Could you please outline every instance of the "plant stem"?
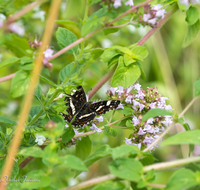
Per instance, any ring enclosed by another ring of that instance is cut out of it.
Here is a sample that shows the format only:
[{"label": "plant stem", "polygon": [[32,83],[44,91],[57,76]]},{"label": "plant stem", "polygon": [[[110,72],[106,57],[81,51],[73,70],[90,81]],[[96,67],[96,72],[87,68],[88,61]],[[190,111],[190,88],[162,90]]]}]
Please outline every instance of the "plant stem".
[{"label": "plant stem", "polygon": [[8,75],[4,77],[0,78],[0,82],[3,82],[12,78],[15,76],[15,73]]},{"label": "plant stem", "polygon": [[200,162],[200,157],[188,157],[190,158],[186,158],[172,161],[168,162],[164,162],[160,163],[147,166],[146,165],[143,169],[144,174],[145,173],[153,169],[156,171],[159,171],[172,168],[181,166],[189,164],[189,163]]},{"label": "plant stem", "polygon": [[[1,177],[7,176],[8,180],[9,179],[14,163],[14,159],[18,150],[21,140],[25,123],[27,119],[31,106],[35,90],[36,87],[39,80],[39,75],[43,66],[42,62],[43,60],[43,52],[45,51],[46,47],[49,43],[53,32],[54,24],[55,19],[56,19],[60,4],[61,0],[54,0],[51,5],[50,11],[49,12],[49,16],[46,25],[44,33],[41,47],[40,47],[38,56],[36,59],[32,74],[30,83],[28,91],[25,97],[24,103],[22,109],[20,113],[20,117],[18,125],[17,125],[14,137],[4,165],[3,170]],[[7,183],[5,182],[1,182],[0,184],[0,188],[1,190],[5,190],[7,185]]]}]

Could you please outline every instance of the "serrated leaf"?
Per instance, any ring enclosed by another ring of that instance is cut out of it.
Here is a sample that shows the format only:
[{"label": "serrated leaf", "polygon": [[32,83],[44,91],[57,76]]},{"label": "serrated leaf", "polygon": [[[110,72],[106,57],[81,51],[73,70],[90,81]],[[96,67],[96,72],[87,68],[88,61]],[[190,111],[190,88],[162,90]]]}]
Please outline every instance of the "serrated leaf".
[{"label": "serrated leaf", "polygon": [[76,73],[78,77],[79,72],[80,74],[80,69],[78,69],[78,66],[77,68],[75,62],[71,62],[71,63],[65,66],[59,73],[59,78],[62,82],[63,81],[67,78],[69,78],[75,75]]},{"label": "serrated leaf", "polygon": [[170,137],[166,140],[161,143],[163,145],[169,145],[186,144],[195,144],[200,145],[200,130],[190,130],[192,131],[187,131],[179,133],[171,137]]},{"label": "serrated leaf", "polygon": [[62,142],[65,143],[69,142],[73,137],[74,137],[75,133],[72,127],[67,127],[69,128],[66,128],[62,136]]},{"label": "serrated leaf", "polygon": [[[60,26],[56,32],[56,36],[57,42],[61,49],[62,49],[76,41],[77,39],[76,35],[72,32],[67,29],[61,27]],[[78,47],[77,45],[75,46],[69,50],[67,52],[71,54],[75,54],[77,51]]]},{"label": "serrated leaf", "polygon": [[132,155],[135,154],[139,153],[141,151],[137,148],[139,147],[128,145],[121,145],[121,146],[114,148],[112,152],[112,156],[113,160],[117,159],[118,158],[122,158],[120,157],[126,156],[130,154]]},{"label": "serrated leaf", "polygon": [[106,130],[109,135],[110,133],[110,135],[115,137],[117,134],[115,130],[111,127],[107,126],[105,126],[105,130]]},{"label": "serrated leaf", "polygon": [[12,125],[12,126],[18,124],[16,122],[6,117],[0,116],[0,122],[7,124]]},{"label": "serrated leaf", "polygon": [[64,165],[72,169],[83,171],[88,171],[88,170],[83,161],[77,157],[73,155],[67,155],[63,157],[60,157],[60,162],[61,160],[62,165]]},{"label": "serrated leaf", "polygon": [[123,158],[116,160],[112,161],[109,165],[109,169],[111,173],[122,179],[124,179],[132,181],[139,181],[141,179],[142,175],[142,168],[143,170],[142,164],[138,161],[132,158]]},{"label": "serrated leaf", "polygon": [[193,172],[190,170],[182,168],[183,169],[180,169],[173,174],[170,178],[167,184],[167,188],[166,186],[165,190],[174,190],[183,189],[187,189],[193,186],[198,185],[198,182],[194,172]]},{"label": "serrated leaf", "polygon": [[200,95],[200,77],[194,84],[194,91],[195,97]]},{"label": "serrated leaf", "polygon": [[0,63],[0,69],[2,69],[4,67],[11,65],[15,63],[17,63],[21,60],[20,59],[16,57],[13,57],[9,58]]},{"label": "serrated leaf", "polygon": [[30,73],[22,70],[18,70],[16,74],[12,80],[11,87],[11,94],[13,98],[19,97],[20,96],[26,93],[29,87],[30,81]]},{"label": "serrated leaf", "polygon": [[87,135],[86,137],[82,137],[81,139],[76,146],[76,156],[83,160],[85,160],[89,155],[91,151],[92,145],[92,143],[89,137]]},{"label": "serrated leaf", "polygon": [[199,12],[197,8],[195,7],[189,6],[191,7],[187,10],[186,15],[186,19],[185,19],[188,24],[188,25],[192,25],[196,23],[199,18]]},{"label": "serrated leaf", "polygon": [[171,115],[169,116],[173,115],[173,113],[169,111],[158,108],[152,108],[154,109],[150,109],[144,116],[143,114],[142,121],[145,121],[149,119],[149,118],[158,117],[156,116],[160,116]]},{"label": "serrated leaf", "polygon": [[140,69],[137,65],[133,64],[129,66],[126,67],[124,64],[122,55],[119,59],[119,62],[116,70],[112,78],[111,86],[124,86],[125,88],[131,86],[129,85],[134,84],[139,77],[141,73]]},{"label": "serrated leaf", "polygon": [[198,20],[195,24],[191,25],[188,25],[188,27],[186,35],[183,42],[183,46],[184,48],[191,44],[194,39],[195,39],[199,32],[200,26],[200,21]]},{"label": "serrated leaf", "polygon": [[109,145],[103,145],[103,146],[93,152],[84,162],[86,165],[87,166],[89,166],[93,163],[101,158],[103,158],[107,156],[110,156],[112,151],[112,150]]},{"label": "serrated leaf", "polygon": [[40,158],[44,157],[44,153],[41,148],[37,147],[27,147],[29,148],[25,148],[19,151],[18,154],[21,155],[25,156],[40,157]]}]

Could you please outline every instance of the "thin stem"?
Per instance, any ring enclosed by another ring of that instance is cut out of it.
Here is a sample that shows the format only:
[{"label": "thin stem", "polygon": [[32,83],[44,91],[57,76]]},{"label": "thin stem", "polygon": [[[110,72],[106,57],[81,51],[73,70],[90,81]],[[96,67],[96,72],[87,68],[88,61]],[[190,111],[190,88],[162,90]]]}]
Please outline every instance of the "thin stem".
[{"label": "thin stem", "polygon": [[11,74],[7,76],[0,78],[0,82],[3,82],[10,79],[14,77],[16,73],[12,73],[14,74]]},{"label": "thin stem", "polygon": [[162,188],[166,188],[166,185],[158,184],[156,184],[148,183],[148,186],[151,187]]},{"label": "thin stem", "polygon": [[199,97],[200,96],[193,98],[192,100],[181,113],[179,116],[180,119],[185,113],[192,105]]},{"label": "thin stem", "polygon": [[[25,123],[27,119],[31,106],[35,90],[36,87],[39,80],[39,75],[41,71],[43,64],[42,65],[43,57],[43,52],[45,51],[46,47],[49,43],[53,32],[54,24],[55,19],[56,19],[60,4],[61,0],[54,0],[51,5],[50,11],[49,12],[49,16],[46,25],[43,37],[41,48],[39,49],[39,53],[35,63],[34,66],[28,91],[25,97],[24,103],[22,109],[20,113],[20,117],[11,146],[3,168],[3,171],[1,177],[7,176],[9,178],[10,174],[11,174],[14,163],[14,159],[18,150],[21,140]],[[5,182],[1,182],[0,184],[0,188],[1,190],[5,190],[7,185],[7,183]]]},{"label": "thin stem", "polygon": [[85,188],[90,187],[95,185],[106,181],[115,179],[117,178],[116,176],[112,174],[110,174],[100,177],[94,178],[84,182],[78,184],[67,188],[63,188],[62,190],[76,190]]},{"label": "thin stem", "polygon": [[36,1],[28,5],[18,12],[13,15],[7,19],[6,23],[9,24],[13,22],[18,19],[31,10],[40,4],[44,1],[46,0],[39,0],[37,1]]},{"label": "thin stem", "polygon": [[115,128],[128,129],[127,127],[114,126],[109,126]]},{"label": "thin stem", "polygon": [[146,165],[143,169],[144,174],[145,173],[153,169],[156,171],[159,171],[172,168],[177,167],[178,167],[189,164],[190,163],[200,162],[200,157],[188,157],[190,158],[186,158],[172,161],[168,162],[164,162],[160,163],[147,166]]}]

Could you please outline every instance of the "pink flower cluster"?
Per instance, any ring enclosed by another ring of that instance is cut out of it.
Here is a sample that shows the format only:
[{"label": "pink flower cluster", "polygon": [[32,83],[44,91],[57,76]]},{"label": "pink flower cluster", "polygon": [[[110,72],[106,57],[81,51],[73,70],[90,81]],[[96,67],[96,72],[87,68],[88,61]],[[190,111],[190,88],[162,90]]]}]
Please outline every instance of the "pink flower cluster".
[{"label": "pink flower cluster", "polygon": [[166,10],[164,9],[162,9],[162,5],[161,4],[153,5],[152,4],[152,8],[150,4],[146,4],[148,5],[145,5],[143,9],[144,9],[144,14],[139,16],[140,18],[139,22],[143,25],[145,26],[148,25],[152,27],[156,27],[157,23],[160,19],[163,19],[166,13]]},{"label": "pink flower cluster", "polygon": [[[125,143],[129,145],[134,145],[138,147],[139,149],[147,147],[157,138],[158,138],[160,133],[162,133],[165,129],[167,127],[172,123],[172,117],[170,116],[161,116],[153,118],[151,118],[144,122],[142,120],[143,115],[148,111],[151,109],[158,108],[166,110],[172,110],[172,109],[171,105],[167,105],[165,101],[170,99],[164,97],[158,93],[158,89],[155,87],[151,88],[147,88],[147,90],[142,89],[140,84],[136,82],[136,84],[124,89],[121,85],[117,88],[115,88],[111,87],[109,91],[107,93],[110,97],[119,99],[120,100],[126,104],[124,105],[130,107],[134,110],[134,114],[132,118],[133,129],[133,133],[129,136],[131,137],[125,139]],[[130,93],[132,92],[134,88],[135,93]],[[154,149],[155,147],[151,148]]]}]

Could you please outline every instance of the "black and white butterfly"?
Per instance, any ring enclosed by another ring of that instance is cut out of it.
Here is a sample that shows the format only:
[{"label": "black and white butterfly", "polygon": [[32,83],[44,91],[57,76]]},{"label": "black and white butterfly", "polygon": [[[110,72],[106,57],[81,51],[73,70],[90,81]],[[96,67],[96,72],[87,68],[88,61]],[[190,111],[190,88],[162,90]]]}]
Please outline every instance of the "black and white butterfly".
[{"label": "black and white butterfly", "polygon": [[67,94],[67,95],[65,98],[66,102],[67,101],[65,105],[69,107],[65,110],[69,113],[67,115],[63,113],[61,113],[65,120],[70,123],[73,119],[76,115],[76,117],[72,123],[73,126],[83,126],[94,119],[96,115],[99,115],[104,114],[109,111],[117,108],[120,103],[120,101],[118,100],[114,100],[102,101],[94,103],[90,102],[87,102],[85,93],[81,85],[76,88],[78,89],[75,93],[71,95]]}]

